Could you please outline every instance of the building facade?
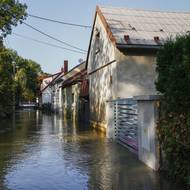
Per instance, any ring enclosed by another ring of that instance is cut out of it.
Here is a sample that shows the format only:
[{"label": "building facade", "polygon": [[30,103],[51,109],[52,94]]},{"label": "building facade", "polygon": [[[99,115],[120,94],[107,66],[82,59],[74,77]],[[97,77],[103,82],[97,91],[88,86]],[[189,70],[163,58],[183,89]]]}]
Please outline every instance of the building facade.
[{"label": "building facade", "polygon": [[85,62],[83,62],[75,67],[71,70],[65,75],[64,76],[64,81],[62,84],[62,99],[63,113],[65,117],[74,119],[78,120],[84,116],[85,114],[86,116],[86,111],[87,107],[84,106],[85,102],[88,102],[88,88],[87,86],[85,90],[84,88],[85,82],[84,82],[86,75]]},{"label": "building facade", "polygon": [[[190,14],[181,13],[163,12],[153,11],[135,10],[123,8],[97,7],[96,10],[90,42],[86,64],[87,72],[89,76],[89,88],[90,110],[90,120],[93,125],[98,127],[105,131],[107,126],[106,115],[106,102],[112,100],[127,98],[133,98],[134,96],[147,95],[155,95],[157,94],[155,86],[156,74],[156,52],[164,43],[168,39],[180,34],[186,34],[189,29],[189,22],[184,18]],[[178,27],[180,23],[184,23],[182,27]]]}]

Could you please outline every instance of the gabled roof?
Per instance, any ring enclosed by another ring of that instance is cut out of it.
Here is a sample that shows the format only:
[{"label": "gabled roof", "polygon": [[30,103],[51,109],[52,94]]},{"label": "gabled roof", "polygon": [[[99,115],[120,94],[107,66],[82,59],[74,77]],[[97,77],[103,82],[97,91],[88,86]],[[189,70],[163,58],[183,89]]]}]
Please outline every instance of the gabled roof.
[{"label": "gabled roof", "polygon": [[161,11],[141,10],[125,8],[117,8],[113,7],[97,6],[94,19],[88,50],[86,62],[86,68],[87,68],[90,52],[93,34],[94,32],[97,15],[99,16],[104,27],[107,33],[109,38],[112,42],[117,48],[145,48],[156,49],[163,45],[165,41],[170,38],[174,38],[178,35],[186,34],[190,32],[190,12],[175,12]]},{"label": "gabled roof", "polygon": [[53,77],[54,75],[54,77],[51,82],[40,91],[41,93],[46,89],[52,84],[56,81],[54,80],[56,80],[60,77],[63,72],[59,72],[57,73],[52,75]]},{"label": "gabled roof", "polygon": [[158,11],[142,10],[123,8],[117,8],[107,7],[101,6],[96,9],[97,13],[103,18],[102,20],[107,24],[109,29],[113,36],[114,40],[116,44],[135,45],[147,45],[154,46],[161,45],[170,37],[174,38],[178,35],[182,35],[187,34],[190,30],[190,12],[176,12]]},{"label": "gabled roof", "polygon": [[80,74],[84,72],[85,66],[85,61],[81,63],[72,68],[71,70],[66,73],[62,72],[56,73],[56,76],[54,75],[51,76],[55,76],[51,82],[44,88],[41,91],[41,93],[50,86],[56,83],[57,82],[59,82],[59,80],[62,81],[69,82],[71,78],[72,80],[74,75],[75,76],[76,74]]},{"label": "gabled roof", "polygon": [[68,78],[63,82],[62,87],[69,86],[74,84],[78,82],[81,82],[83,78],[83,76],[87,74],[87,70],[85,69],[82,70],[78,72],[74,75]]},{"label": "gabled roof", "polygon": [[81,78],[85,73],[86,75],[85,63],[86,63],[85,61],[80,64],[76,66],[63,76],[63,78],[64,82],[63,82],[62,86],[64,86],[74,83],[75,81],[78,82],[76,81],[81,80]]}]

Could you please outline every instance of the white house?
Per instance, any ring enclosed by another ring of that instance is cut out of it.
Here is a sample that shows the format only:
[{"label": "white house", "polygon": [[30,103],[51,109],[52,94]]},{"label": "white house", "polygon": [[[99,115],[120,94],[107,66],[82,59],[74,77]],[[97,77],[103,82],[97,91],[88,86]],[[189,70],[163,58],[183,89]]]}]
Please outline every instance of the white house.
[{"label": "white house", "polygon": [[145,95],[153,95],[157,94],[155,87],[156,71],[156,52],[164,43],[169,38],[174,38],[178,35],[185,34],[190,31],[190,13],[169,12],[138,10],[125,8],[101,7],[97,6],[91,36],[86,63],[87,71],[89,78],[90,117],[91,123],[99,127],[103,130],[106,130],[107,125],[106,120],[106,101],[127,98],[133,98],[134,96]]},{"label": "white house", "polygon": [[67,72],[68,68],[68,62],[66,59],[64,62],[64,66],[65,67],[61,68],[61,71],[44,79],[43,80],[41,86],[41,101],[42,106],[45,105],[49,104],[50,105],[52,110],[54,111],[58,111],[61,109],[60,105],[62,105],[61,100],[62,99],[61,96],[62,96],[61,92],[59,88],[61,84],[62,80],[62,76]]},{"label": "white house", "polygon": [[59,76],[60,72],[58,73],[57,73],[48,77],[43,79],[42,82],[40,89],[41,95],[41,103],[42,105],[47,104],[51,104],[52,98],[52,89],[50,87],[51,82]]},{"label": "white house", "polygon": [[83,113],[84,116],[87,108],[87,106],[85,106],[85,103],[88,102],[88,92],[85,91],[83,87],[82,89],[85,80],[86,72],[85,66],[85,62],[82,63],[76,66],[63,76],[63,81],[62,85],[60,89],[62,89],[62,98],[63,114],[67,117],[74,119],[78,119],[80,114],[81,117]]},{"label": "white house", "polygon": [[60,73],[58,77],[55,78],[52,82],[50,86],[51,86],[52,92],[51,102],[52,104],[52,111],[59,112],[63,111],[62,110],[62,84],[64,80],[64,77],[63,76],[67,74],[68,70],[68,60],[64,60],[64,67],[62,68],[62,72]]},{"label": "white house", "polygon": [[86,63],[87,73],[89,77],[90,120],[92,126],[97,127],[106,132],[106,135],[110,136],[127,147],[138,155],[139,159],[155,170],[159,169],[159,158],[158,143],[156,135],[156,122],[158,118],[158,105],[159,107],[157,92],[155,87],[156,73],[156,51],[170,38],[174,38],[178,35],[188,34],[190,30],[190,13],[152,11],[129,9],[125,8],[97,7],[96,9]]}]

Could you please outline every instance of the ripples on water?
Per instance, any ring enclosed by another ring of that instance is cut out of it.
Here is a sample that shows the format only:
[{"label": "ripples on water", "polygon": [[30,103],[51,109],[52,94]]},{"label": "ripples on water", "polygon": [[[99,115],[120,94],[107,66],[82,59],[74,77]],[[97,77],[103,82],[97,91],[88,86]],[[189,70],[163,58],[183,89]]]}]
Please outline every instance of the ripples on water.
[{"label": "ripples on water", "polygon": [[0,121],[0,189],[23,190],[78,190],[95,189],[109,190],[113,189],[136,190],[173,190],[182,189],[173,185],[138,161],[135,155],[129,152],[124,148],[117,144],[106,139],[103,134],[82,125],[76,125],[76,123],[69,121],[67,122],[57,115],[47,115],[43,114],[39,111],[21,111],[16,114],[15,124],[10,120],[4,121]]}]

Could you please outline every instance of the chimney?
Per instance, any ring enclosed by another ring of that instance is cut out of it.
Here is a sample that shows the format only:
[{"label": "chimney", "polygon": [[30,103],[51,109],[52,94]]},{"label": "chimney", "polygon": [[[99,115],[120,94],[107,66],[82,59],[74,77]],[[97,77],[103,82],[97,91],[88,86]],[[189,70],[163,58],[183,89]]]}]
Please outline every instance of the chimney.
[{"label": "chimney", "polygon": [[64,60],[64,63],[63,72],[66,73],[68,72],[68,60]]}]

